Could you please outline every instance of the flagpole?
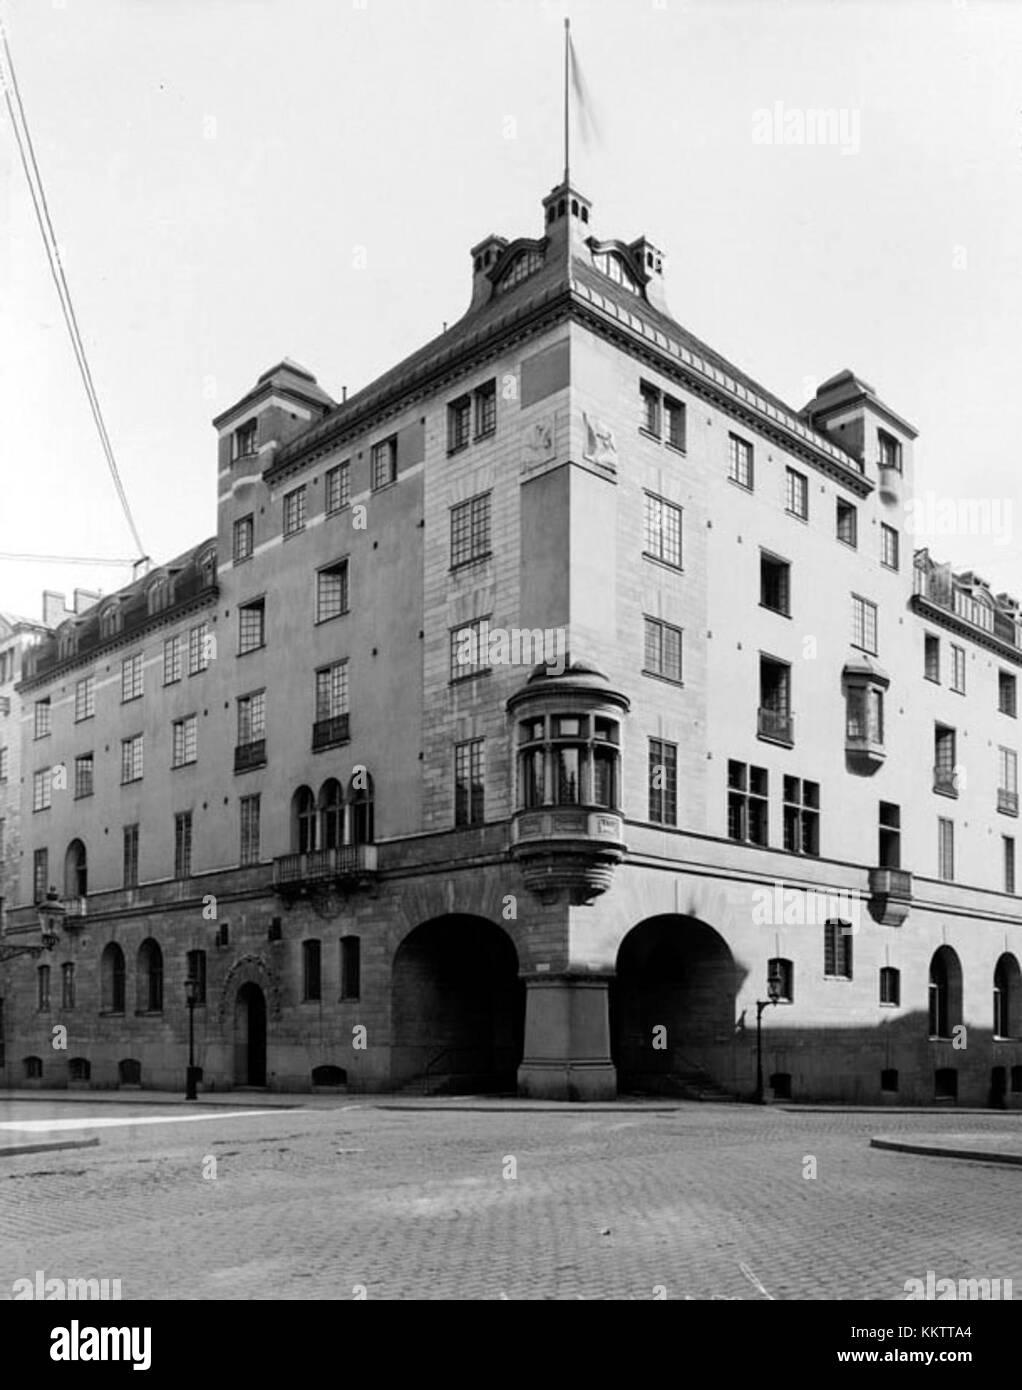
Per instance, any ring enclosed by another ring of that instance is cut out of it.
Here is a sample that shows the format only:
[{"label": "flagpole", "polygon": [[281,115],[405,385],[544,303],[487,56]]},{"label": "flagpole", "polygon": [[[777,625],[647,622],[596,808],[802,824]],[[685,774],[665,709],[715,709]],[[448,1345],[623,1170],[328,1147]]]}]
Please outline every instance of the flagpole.
[{"label": "flagpole", "polygon": [[569,185],[569,136],[570,124],[569,101],[570,78],[569,74],[570,52],[570,18],[564,18],[565,36],[564,61],[564,153],[565,157],[564,178],[565,185]]}]

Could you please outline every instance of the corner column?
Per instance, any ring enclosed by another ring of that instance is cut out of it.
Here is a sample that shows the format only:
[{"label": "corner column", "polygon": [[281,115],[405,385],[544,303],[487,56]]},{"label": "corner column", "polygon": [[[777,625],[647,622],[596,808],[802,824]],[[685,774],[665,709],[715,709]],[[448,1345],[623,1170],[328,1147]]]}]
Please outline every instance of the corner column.
[{"label": "corner column", "polygon": [[608,996],[609,975],[566,973],[527,976],[524,1056],[518,1071],[518,1094],[524,1097],[565,1101],[610,1101],[617,1097],[616,1069],[611,1059]]}]

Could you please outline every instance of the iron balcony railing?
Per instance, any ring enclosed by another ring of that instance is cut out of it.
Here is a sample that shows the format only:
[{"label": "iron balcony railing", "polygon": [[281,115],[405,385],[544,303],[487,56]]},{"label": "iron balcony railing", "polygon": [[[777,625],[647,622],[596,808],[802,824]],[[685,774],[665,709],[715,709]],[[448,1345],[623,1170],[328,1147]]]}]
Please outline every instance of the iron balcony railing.
[{"label": "iron balcony railing", "polygon": [[763,737],[787,743],[793,743],[793,714],[788,710],[778,710],[764,707],[760,707],[758,713],[758,732]]},{"label": "iron balcony railing", "polygon": [[313,733],[312,744],[313,752],[349,741],[349,713],[339,715],[316,721],[313,725]]},{"label": "iron balcony railing", "polygon": [[260,739],[236,746],[235,751],[234,768],[235,772],[241,772],[264,765],[266,761],[266,739]]},{"label": "iron balcony railing", "polygon": [[997,811],[1013,816],[1017,816],[1019,801],[1017,792],[999,788],[997,794]]},{"label": "iron balcony railing", "polygon": [[933,770],[933,788],[935,792],[954,797],[958,796],[957,776],[954,768],[941,765],[936,765]]}]

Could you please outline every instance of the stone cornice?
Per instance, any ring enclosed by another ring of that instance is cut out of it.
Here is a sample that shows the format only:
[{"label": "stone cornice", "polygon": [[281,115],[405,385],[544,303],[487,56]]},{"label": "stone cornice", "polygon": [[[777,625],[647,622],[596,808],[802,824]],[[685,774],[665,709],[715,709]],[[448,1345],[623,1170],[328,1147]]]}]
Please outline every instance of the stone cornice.
[{"label": "stone cornice", "polygon": [[920,594],[912,594],[909,605],[917,614],[957,635],[965,637],[1013,664],[1022,666],[1022,651],[987,631],[975,626],[960,616]]}]

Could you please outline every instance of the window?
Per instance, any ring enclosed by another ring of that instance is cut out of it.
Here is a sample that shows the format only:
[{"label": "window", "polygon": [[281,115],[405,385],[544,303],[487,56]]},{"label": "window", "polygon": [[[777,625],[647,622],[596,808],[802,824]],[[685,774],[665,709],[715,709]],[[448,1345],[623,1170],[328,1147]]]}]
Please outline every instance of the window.
[{"label": "window", "polygon": [[174,873],[176,878],[187,878],[191,876],[192,838],[192,813],[188,811],[175,814],[175,866]]},{"label": "window", "polygon": [[857,512],[854,505],[839,497],[836,501],[836,535],[838,540],[853,548],[857,546]]},{"label": "window", "polygon": [[307,492],[304,484],[284,495],[283,502],[283,533],[286,538],[303,530],[306,524]]},{"label": "window", "polygon": [[206,951],[199,949],[186,952],[186,976],[196,982],[195,998],[196,1004],[202,1005],[206,1004]]},{"label": "window", "polygon": [[931,960],[929,976],[929,1029],[931,1038],[951,1038],[955,1027],[961,1022],[962,1000],[962,976],[960,963],[956,951],[943,945],[936,950]]},{"label": "window", "polygon": [[452,569],[482,558],[490,554],[490,493],[486,492],[451,508],[451,565]]},{"label": "window", "polygon": [[930,634],[924,634],[924,674],[926,679],[938,683],[940,679],[940,642],[937,636]]},{"label": "window", "polygon": [[831,978],[852,979],[852,924],[832,919],[824,924],[825,942],[824,977]]},{"label": "window", "polygon": [[870,654],[877,655],[877,608],[874,602],[853,594],[852,599],[853,615],[852,634],[852,644]]},{"label": "window", "polygon": [[762,606],[785,616],[790,616],[790,563],[766,552],[761,551],[760,563],[761,596],[759,601]]},{"label": "window", "polygon": [[[516,256],[495,286],[495,293],[499,295],[513,288],[524,279],[539,270],[543,264],[542,254],[534,249],[530,249]],[[552,206],[548,211],[548,222],[551,218]]]},{"label": "window", "polygon": [[1014,837],[1002,836],[1002,847],[1004,892],[1013,895],[1016,891],[1016,874],[1015,841]]},{"label": "window", "polygon": [[448,404],[448,453],[453,453],[467,446],[470,436],[472,404],[470,395],[465,395]]},{"label": "window", "polygon": [[142,654],[136,653],[122,661],[121,701],[126,702],[142,697],[143,692],[143,677]]},{"label": "window", "polygon": [[938,876],[942,881],[950,882],[954,881],[954,824],[950,819],[938,818]]},{"label": "window", "polygon": [[121,741],[121,781],[122,785],[141,780],[143,776],[143,735],[139,734]]},{"label": "window", "polygon": [[451,630],[450,661],[450,680],[454,681],[473,677],[488,671],[490,667],[488,644],[484,639],[483,624],[486,620],[476,619],[469,623]]},{"label": "window", "polygon": [[265,691],[259,691],[237,698],[237,743],[242,746],[264,740],[266,735],[266,698]]},{"label": "window", "polygon": [[371,485],[373,492],[395,482],[397,474],[397,436],[394,435],[372,446],[371,454]]},{"label": "window", "polygon": [[672,447],[681,451],[686,451],[686,412],[684,404],[670,397],[665,396],[663,402],[664,417],[666,425],[666,442]]},{"label": "window", "polygon": [[518,729],[518,805],[524,809],[550,804],[582,804],[614,809],[619,805],[619,729],[616,721],[607,717],[556,714],[548,717],[538,716],[522,720]]},{"label": "window", "polygon": [[48,871],[48,850],[43,848],[34,850],[33,855],[33,900],[37,903],[44,901],[47,897],[49,876]]},{"label": "window", "polygon": [[639,384],[642,403],[642,429],[660,439],[661,434],[661,392],[656,388],[644,382]]},{"label": "window", "polygon": [[35,701],[34,712],[34,737],[38,739],[47,736],[51,733],[51,708],[50,697]]},{"label": "window", "polygon": [[749,442],[731,433],[729,437],[729,479],[751,492],[753,488],[753,448]]},{"label": "window", "polygon": [[321,844],[322,849],[336,849],[343,843],[344,793],[342,784],[335,778],[330,778],[321,785],[318,800],[318,808],[320,820]]},{"label": "window", "polygon": [[250,558],[254,550],[254,514],[249,514],[236,520],[233,526],[233,563],[240,563]]},{"label": "window", "polygon": [[75,963],[68,962],[61,965],[62,985],[62,997],[61,1008],[67,1010],[75,1009]]},{"label": "window", "polygon": [[1005,747],[998,747],[998,778],[997,809],[1004,814],[1018,815],[1018,774],[1017,767],[1018,761],[1016,751]]},{"label": "window", "polygon": [[808,482],[807,477],[791,467],[786,468],[786,512],[802,520],[808,520]]},{"label": "window", "polygon": [[51,808],[52,803],[52,768],[47,767],[35,771],[33,782],[33,811],[36,812]]},{"label": "window", "polygon": [[899,1089],[899,1074],[897,1069],[889,1068],[881,1070],[881,1091],[889,1093],[897,1093]]},{"label": "window", "polygon": [[159,577],[151,584],[147,596],[148,614],[154,615],[164,610],[173,602],[174,592],[173,581],[165,577]]},{"label": "window", "polygon": [[768,770],[735,761],[728,760],[728,836],[733,840],[747,842],[766,847],[768,843]]},{"label": "window", "polygon": [[464,826],[482,824],[484,820],[485,762],[484,739],[476,739],[455,745],[455,826]]},{"label": "window", "polygon": [[681,537],[682,509],[648,492],[645,496],[645,554],[675,568],[680,568],[682,561],[682,542]]},{"label": "window", "polygon": [[893,527],[885,523],[881,523],[881,564],[885,567],[895,571],[899,570],[900,560],[900,539],[898,531]]},{"label": "window", "polygon": [[819,784],[790,776],[783,776],[783,837],[784,849],[793,853],[814,856],[819,856],[819,809],[820,805]]},{"label": "window", "polygon": [[9,750],[5,745],[0,748],[0,784],[6,784],[8,780]]},{"label": "window", "polygon": [[788,664],[767,656],[760,655],[760,701],[757,733],[759,737],[791,745],[793,739],[793,721],[790,704],[791,669]]},{"label": "window", "polygon": [[1020,969],[1016,956],[1005,952],[997,961],[994,974],[993,1001],[993,1033],[995,1038],[1012,1038],[1017,1036],[1020,1030],[1019,1008],[1020,982]]},{"label": "window", "polygon": [[64,891],[63,896],[67,899],[78,899],[86,897],[88,890],[88,875],[87,852],[82,840],[75,838],[67,847],[64,866]]},{"label": "window", "polygon": [[195,763],[197,759],[197,715],[191,715],[173,722],[173,761],[172,766],[176,768]]},{"label": "window", "polygon": [[138,972],[137,985],[137,994],[138,1008],[140,1012],[163,1012],[163,965],[161,948],[154,939],[148,938],[140,946],[137,961]]},{"label": "window", "polygon": [[309,787],[303,785],[292,796],[292,846],[301,854],[314,852],[317,846],[318,817],[315,796]]},{"label": "window", "polygon": [[900,1006],[900,970],[886,965],[879,970],[879,1001],[881,1005],[894,1006]]},{"label": "window", "polygon": [[94,755],[90,752],[75,757],[74,770],[74,795],[76,799],[92,796],[94,792]]},{"label": "window", "polygon": [[348,561],[345,559],[317,572],[316,623],[327,621],[347,613],[349,600],[348,589]]},{"label": "window", "polygon": [[677,825],[677,745],[660,740],[650,738],[649,743],[648,760],[649,782],[649,819],[656,824]]},{"label": "window", "polygon": [[341,999],[358,999],[360,995],[360,938],[356,936],[344,936],[340,940],[341,958]]},{"label": "window", "polygon": [[883,468],[893,468],[900,472],[902,468],[901,445],[897,439],[882,430],[878,430],[878,457],[879,466]]},{"label": "window", "polygon": [[41,1011],[50,1010],[50,966],[43,965],[37,968],[37,1008]]},{"label": "window", "polygon": [[881,801],[879,805],[878,848],[878,866],[897,869],[901,867],[901,846],[900,805]]},{"label": "window", "polygon": [[183,671],[183,637],[178,634],[164,640],[163,681],[164,685],[175,683],[181,680]]},{"label": "window", "polygon": [[347,714],[349,710],[348,697],[348,669],[346,659],[316,670],[315,698],[316,702],[316,722],[334,719]]},{"label": "window", "polygon": [[956,734],[955,729],[936,723],[934,734],[934,790],[950,796],[957,796],[956,765]]},{"label": "window", "polygon": [[256,454],[257,421],[253,419],[236,429],[232,437],[232,461],[252,456]]},{"label": "window", "polygon": [[77,681],[75,692],[75,722],[81,722],[95,715],[95,692],[94,677],[90,675]]},{"label": "window", "polygon": [[114,602],[102,610],[100,614],[100,634],[102,641],[112,638],[120,631],[121,623],[121,613],[118,603]]},{"label": "window", "polygon": [[325,478],[325,503],[327,515],[339,512],[350,505],[350,460],[346,460],[326,471]]},{"label": "window", "polygon": [[261,598],[249,603],[239,606],[239,655],[264,647],[265,635],[265,600]]},{"label": "window", "polygon": [[478,439],[494,433],[496,428],[496,383],[494,379],[477,388],[473,394],[475,420],[474,425],[475,438]]},{"label": "window", "polygon": [[966,694],[966,654],[964,649],[959,646],[951,644],[951,688],[955,693]]},{"label": "window", "polygon": [[255,794],[240,798],[240,861],[242,866],[258,864],[260,856],[260,794]]},{"label": "window", "polygon": [[644,660],[643,671],[677,683],[682,682],[682,648],[683,634],[681,629],[656,619],[645,617],[644,622]]},{"label": "window", "polygon": [[205,671],[208,667],[211,656],[215,653],[215,640],[210,633],[208,622],[204,621],[190,629],[188,639],[189,643],[188,662],[189,677]]},{"label": "window", "polygon": [[313,939],[302,942],[303,976],[303,1000],[307,1002],[321,1000],[321,944],[319,940]]},{"label": "window", "polygon": [[998,672],[998,705],[999,711],[1013,717],[1017,717],[1016,675],[1003,671]]},{"label": "window", "polygon": [[602,274],[635,294],[639,294],[639,286],[619,255],[607,252],[596,252],[593,256],[594,267]]},{"label": "window", "polygon": [[777,978],[779,985],[778,1002],[785,1003],[794,1003],[794,966],[792,960],[785,958],[773,958],[768,961],[767,978]]},{"label": "window", "polygon": [[139,827],[137,823],[123,827],[122,837],[123,849],[123,887],[129,887],[138,886],[139,854]]}]

